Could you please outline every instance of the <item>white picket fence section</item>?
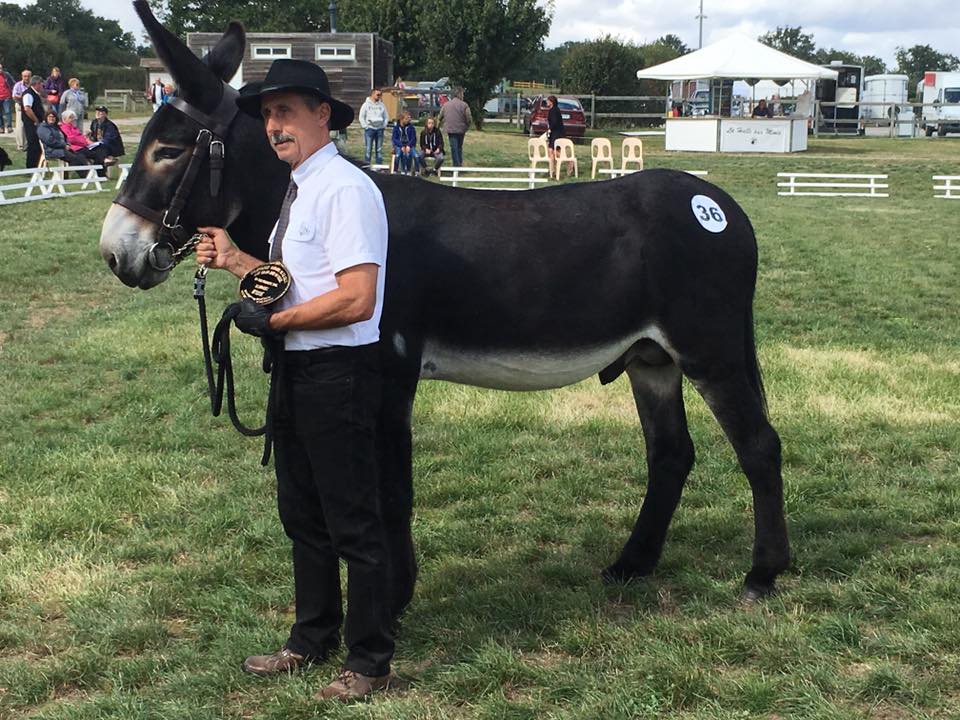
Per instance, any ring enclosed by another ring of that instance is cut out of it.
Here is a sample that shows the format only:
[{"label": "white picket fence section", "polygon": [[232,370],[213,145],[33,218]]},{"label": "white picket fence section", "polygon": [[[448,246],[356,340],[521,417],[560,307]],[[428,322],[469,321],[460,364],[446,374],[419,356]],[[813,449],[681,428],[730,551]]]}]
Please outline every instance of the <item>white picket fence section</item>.
[{"label": "white picket fence section", "polygon": [[882,198],[889,197],[888,193],[878,191],[890,189],[886,181],[889,176],[885,174],[842,174],[783,172],[777,174],[777,178],[787,178],[787,182],[777,182],[777,187],[787,188],[786,191],[777,191],[779,196],[849,197],[859,197]]},{"label": "white picket fence section", "polygon": [[[37,168],[23,169],[0,172],[0,205],[13,204],[83,194],[89,194],[119,189],[128,175],[130,164],[119,165],[120,171],[115,186],[111,188],[112,180],[98,175],[101,165],[84,165],[76,166],[56,165]],[[67,173],[73,174],[82,173],[80,177],[67,177]]]},{"label": "white picket fence section", "polygon": [[522,167],[518,168],[508,168],[454,166],[440,168],[438,179],[442,182],[449,183],[454,187],[476,187],[472,183],[491,184],[511,183],[515,184],[522,183],[527,184],[528,189],[533,189],[538,184],[549,182],[546,175],[549,171],[545,168]]},{"label": "white picket fence section", "polygon": [[[931,177],[934,182],[933,188],[936,198],[955,199],[960,199],[960,176],[935,175]],[[938,180],[940,184],[937,184]]]},{"label": "white picket fence section", "polygon": [[[609,175],[613,178],[636,173],[642,171],[635,168],[621,169],[623,168],[598,168],[597,173],[605,175]],[[702,170],[685,170],[686,173],[694,176],[703,177],[708,176],[709,172]]]}]

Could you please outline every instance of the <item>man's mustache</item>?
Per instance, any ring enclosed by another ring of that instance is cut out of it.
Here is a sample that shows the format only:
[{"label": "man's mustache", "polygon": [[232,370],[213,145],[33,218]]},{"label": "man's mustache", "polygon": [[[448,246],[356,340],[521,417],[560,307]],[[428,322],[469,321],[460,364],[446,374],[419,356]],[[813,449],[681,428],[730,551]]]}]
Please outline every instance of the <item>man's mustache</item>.
[{"label": "man's mustache", "polygon": [[293,136],[285,133],[272,133],[269,138],[272,145],[276,145],[282,142],[287,141],[294,141],[295,139]]}]

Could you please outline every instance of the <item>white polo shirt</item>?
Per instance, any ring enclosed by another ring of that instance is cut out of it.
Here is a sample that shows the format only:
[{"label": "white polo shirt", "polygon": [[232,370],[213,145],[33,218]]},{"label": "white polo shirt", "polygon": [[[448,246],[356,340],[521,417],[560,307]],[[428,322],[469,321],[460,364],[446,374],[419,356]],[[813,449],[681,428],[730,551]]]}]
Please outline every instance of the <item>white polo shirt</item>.
[{"label": "white polo shirt", "polygon": [[[292,276],[291,288],[280,302],[280,309],[300,304],[338,288],[335,274],[353,266],[371,263],[379,266],[374,314],[370,319],[339,328],[291,331],[286,334],[285,344],[286,350],[307,350],[335,346],[357,346],[376,342],[379,338],[379,323],[382,311],[388,235],[386,214],[382,195],[371,179],[358,168],[340,156],[334,143],[330,142],[313,154],[291,173],[298,188],[297,197],[291,206],[289,222],[282,244],[282,259]],[[271,248],[275,239],[276,225],[270,237]]]}]

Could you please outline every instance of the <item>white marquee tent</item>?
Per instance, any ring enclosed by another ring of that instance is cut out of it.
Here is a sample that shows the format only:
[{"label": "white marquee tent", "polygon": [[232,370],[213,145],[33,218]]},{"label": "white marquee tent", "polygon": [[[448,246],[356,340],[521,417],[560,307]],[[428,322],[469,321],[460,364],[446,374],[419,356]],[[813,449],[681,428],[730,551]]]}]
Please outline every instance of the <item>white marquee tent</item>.
[{"label": "white marquee tent", "polygon": [[685,80],[723,78],[732,79],[769,79],[786,81],[796,79],[812,80],[819,79],[837,80],[838,72],[799,59],[771,48],[751,38],[741,35],[733,35],[703,48],[662,64],[636,71],[637,79],[670,80]]}]

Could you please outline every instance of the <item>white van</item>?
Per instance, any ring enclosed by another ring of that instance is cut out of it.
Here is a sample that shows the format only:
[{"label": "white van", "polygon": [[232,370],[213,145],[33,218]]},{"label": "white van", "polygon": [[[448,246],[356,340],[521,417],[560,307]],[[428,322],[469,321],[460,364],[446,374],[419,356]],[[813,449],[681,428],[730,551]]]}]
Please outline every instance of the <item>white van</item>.
[{"label": "white van", "polygon": [[917,96],[923,103],[921,124],[925,131],[927,137],[931,137],[935,131],[940,138],[951,132],[960,133],[960,72],[927,71],[917,88]]}]

